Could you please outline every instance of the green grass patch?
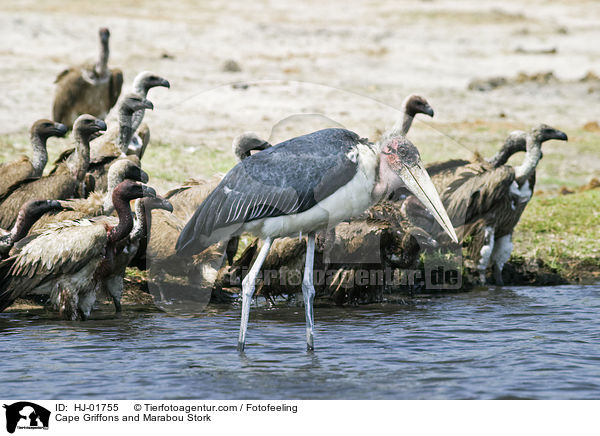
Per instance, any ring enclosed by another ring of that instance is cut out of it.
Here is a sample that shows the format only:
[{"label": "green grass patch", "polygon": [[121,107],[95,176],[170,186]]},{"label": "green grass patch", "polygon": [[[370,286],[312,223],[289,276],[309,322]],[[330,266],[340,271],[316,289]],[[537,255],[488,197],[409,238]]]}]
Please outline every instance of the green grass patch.
[{"label": "green grass patch", "polygon": [[573,261],[600,268],[600,247],[599,243],[600,233],[600,189],[595,189],[568,195],[542,195],[534,196],[525,211],[514,233],[514,256],[520,256],[528,258],[541,258],[552,267],[563,273]]}]

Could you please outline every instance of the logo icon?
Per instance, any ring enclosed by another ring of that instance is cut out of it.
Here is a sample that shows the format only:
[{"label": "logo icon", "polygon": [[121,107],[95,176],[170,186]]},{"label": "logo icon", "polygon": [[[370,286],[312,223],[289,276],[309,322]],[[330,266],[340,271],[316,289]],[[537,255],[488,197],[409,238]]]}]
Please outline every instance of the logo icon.
[{"label": "logo icon", "polygon": [[51,412],[45,408],[34,403],[22,401],[23,402],[17,402],[10,405],[4,405],[6,416],[6,428],[9,433],[14,433],[17,428],[22,429],[48,429],[50,416]]}]

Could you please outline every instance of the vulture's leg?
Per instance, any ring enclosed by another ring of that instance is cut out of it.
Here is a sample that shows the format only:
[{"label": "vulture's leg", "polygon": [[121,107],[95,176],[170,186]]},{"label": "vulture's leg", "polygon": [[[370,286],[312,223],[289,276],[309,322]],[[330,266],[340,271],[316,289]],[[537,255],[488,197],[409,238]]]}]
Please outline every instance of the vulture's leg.
[{"label": "vulture's leg", "polygon": [[503,268],[505,264],[510,258],[511,253],[513,248],[512,240],[512,236],[513,235],[509,234],[502,237],[495,241],[494,248],[492,256],[494,275],[496,285],[500,286],[504,286],[502,275]]},{"label": "vulture's leg", "polygon": [[241,320],[238,344],[238,350],[243,352],[245,345],[246,334],[249,316],[250,306],[255,289],[255,282],[261,267],[268,253],[272,243],[272,238],[269,237],[265,239],[262,247],[254,263],[242,283],[242,305]]},{"label": "vulture's leg", "polygon": [[315,293],[315,289],[313,283],[313,277],[314,273],[313,269],[314,265],[315,235],[313,232],[307,236],[307,245],[306,258],[303,281],[302,282],[302,289],[304,300],[306,320],[306,332],[307,350],[314,350],[314,340],[313,338],[314,328],[313,304]]},{"label": "vulture's leg", "polygon": [[484,238],[483,245],[480,251],[480,260],[477,268],[479,272],[481,285],[485,285],[486,281],[486,271],[493,253],[494,247],[494,228],[487,225],[484,229]]}]

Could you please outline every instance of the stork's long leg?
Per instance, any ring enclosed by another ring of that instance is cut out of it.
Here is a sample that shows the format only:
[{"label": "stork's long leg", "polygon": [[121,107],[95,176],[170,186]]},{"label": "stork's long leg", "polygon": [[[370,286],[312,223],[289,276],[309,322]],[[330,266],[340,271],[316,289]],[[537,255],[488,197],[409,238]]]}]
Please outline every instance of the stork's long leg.
[{"label": "stork's long leg", "polygon": [[313,276],[315,240],[315,233],[310,233],[307,238],[306,259],[305,264],[304,275],[302,283],[302,289],[304,300],[306,320],[306,332],[307,350],[314,350],[314,341],[313,337],[314,327],[313,304],[315,293],[313,282]]},{"label": "stork's long leg", "polygon": [[272,238],[266,238],[263,243],[263,245],[254,263],[242,283],[242,305],[241,320],[238,344],[238,350],[243,352],[245,345],[245,341],[248,322],[250,309],[250,305],[255,289],[255,282],[261,267],[268,253],[272,243]]}]

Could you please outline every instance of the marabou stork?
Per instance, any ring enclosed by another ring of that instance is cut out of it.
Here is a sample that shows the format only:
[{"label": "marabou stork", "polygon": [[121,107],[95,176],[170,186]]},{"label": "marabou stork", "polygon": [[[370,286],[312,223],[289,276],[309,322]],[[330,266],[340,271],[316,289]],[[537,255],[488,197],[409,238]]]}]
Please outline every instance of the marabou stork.
[{"label": "marabou stork", "polygon": [[305,306],[307,349],[313,349],[313,301],[315,293],[313,282],[313,264],[316,232],[358,215],[399,187],[405,186],[421,200],[451,237],[456,241],[456,235],[438,194],[424,168],[417,148],[401,135],[386,135],[381,142],[374,144],[345,129],[334,128],[322,130],[288,140],[245,159],[228,172],[221,182],[198,208],[181,233],[176,246],[178,255],[191,256],[216,243],[248,231],[265,241],[258,256],[242,284],[242,312],[238,346],[241,352],[244,348],[251,300],[255,289],[255,280],[274,239],[303,233],[307,234],[307,250],[302,288]]}]

